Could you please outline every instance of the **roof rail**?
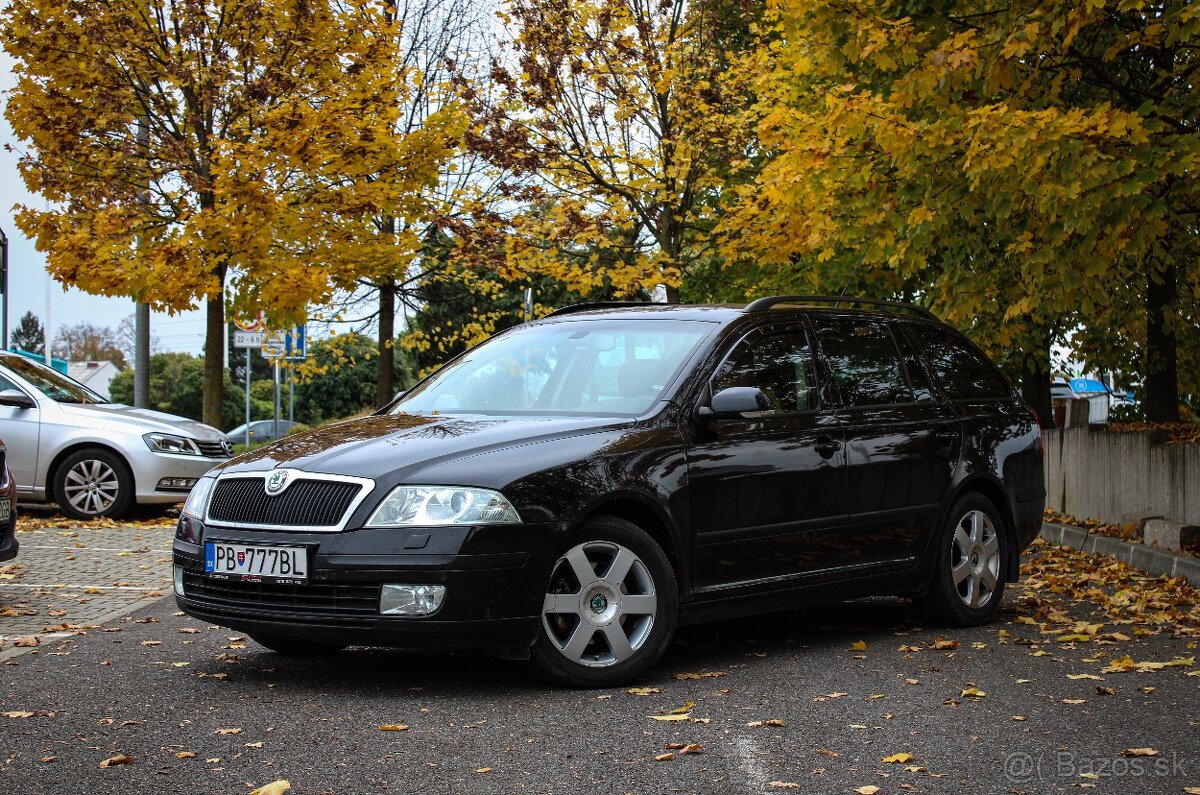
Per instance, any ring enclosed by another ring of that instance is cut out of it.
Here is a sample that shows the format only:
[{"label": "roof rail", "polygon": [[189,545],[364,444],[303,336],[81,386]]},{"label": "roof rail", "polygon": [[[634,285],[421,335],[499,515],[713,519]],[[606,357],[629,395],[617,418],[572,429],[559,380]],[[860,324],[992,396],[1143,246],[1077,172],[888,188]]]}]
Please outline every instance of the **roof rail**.
[{"label": "roof rail", "polygon": [[939,320],[929,309],[909,303],[879,299],[837,296],[805,295],[788,295],[767,297],[757,299],[746,306],[744,311],[748,312],[768,310],[779,304],[820,304],[827,303],[835,305],[842,304],[852,305],[857,304],[905,310],[931,320]]},{"label": "roof rail", "polygon": [[586,302],[569,305],[555,310],[543,317],[552,317],[590,310],[597,309],[630,307],[647,306],[655,305],[653,302],[645,301],[608,301],[606,302]]}]

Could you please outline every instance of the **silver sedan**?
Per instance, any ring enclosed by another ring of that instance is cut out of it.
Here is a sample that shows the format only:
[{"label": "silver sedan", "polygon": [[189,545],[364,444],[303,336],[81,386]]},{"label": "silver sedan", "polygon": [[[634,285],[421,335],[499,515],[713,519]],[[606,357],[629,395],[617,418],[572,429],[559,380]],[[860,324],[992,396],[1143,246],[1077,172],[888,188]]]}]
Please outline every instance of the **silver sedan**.
[{"label": "silver sedan", "polygon": [[226,436],[215,428],[182,417],[110,402],[64,374],[19,354],[0,352],[0,437],[7,443],[9,464],[17,484],[17,496],[24,501],[55,501],[68,516],[81,519],[99,516],[119,517],[137,504],[169,504],[183,501],[197,480],[213,466],[229,458],[232,448]]}]

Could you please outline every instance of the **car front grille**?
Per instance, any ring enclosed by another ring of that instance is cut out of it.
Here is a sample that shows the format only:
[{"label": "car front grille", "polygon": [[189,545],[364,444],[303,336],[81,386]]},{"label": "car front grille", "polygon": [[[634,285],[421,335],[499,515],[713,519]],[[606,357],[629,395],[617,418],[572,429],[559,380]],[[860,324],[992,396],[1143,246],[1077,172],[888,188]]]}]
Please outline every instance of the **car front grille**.
[{"label": "car front grille", "polygon": [[354,583],[290,585],[266,582],[249,582],[214,579],[195,572],[185,572],[183,582],[185,598],[216,610],[261,614],[275,613],[293,615],[339,617],[373,617],[378,615],[379,584]]},{"label": "car front grille", "polygon": [[203,456],[214,458],[229,458],[232,454],[232,445],[226,441],[198,441],[197,439],[196,443]]},{"label": "car front grille", "polygon": [[270,527],[332,527],[338,525],[364,486],[358,483],[306,478],[301,478],[293,482],[278,496],[266,494],[263,477],[232,478],[220,478],[215,487],[208,511],[209,522]]}]

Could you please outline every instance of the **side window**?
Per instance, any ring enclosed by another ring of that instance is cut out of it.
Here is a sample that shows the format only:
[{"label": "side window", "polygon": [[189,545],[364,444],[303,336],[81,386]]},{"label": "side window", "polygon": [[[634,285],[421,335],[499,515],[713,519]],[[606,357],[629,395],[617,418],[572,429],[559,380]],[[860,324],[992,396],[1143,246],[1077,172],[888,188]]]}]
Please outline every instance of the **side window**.
[{"label": "side window", "polygon": [[14,390],[23,391],[18,389],[18,387],[11,381],[2,375],[0,375],[0,391]]},{"label": "side window", "polygon": [[818,408],[819,402],[816,375],[811,347],[804,332],[786,332],[742,341],[718,368],[712,382],[713,393],[731,387],[755,387],[761,389],[770,399],[775,410],[781,413],[812,411]]},{"label": "side window", "polygon": [[917,348],[923,352],[935,379],[950,400],[1007,397],[1012,393],[1005,379],[993,365],[968,346],[951,331],[933,327],[919,326],[909,328],[909,332],[916,344]]},{"label": "side window", "polygon": [[832,319],[821,322],[819,331],[822,348],[833,372],[844,404],[848,406],[870,406],[914,402],[913,394],[904,376],[899,353],[890,329],[885,324],[867,321]]}]

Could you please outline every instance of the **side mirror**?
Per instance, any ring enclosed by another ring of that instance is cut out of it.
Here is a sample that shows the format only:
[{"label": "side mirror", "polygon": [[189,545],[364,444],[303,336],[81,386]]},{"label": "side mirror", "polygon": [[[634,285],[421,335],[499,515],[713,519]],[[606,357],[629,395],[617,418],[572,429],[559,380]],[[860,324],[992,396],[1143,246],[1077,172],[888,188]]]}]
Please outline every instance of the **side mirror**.
[{"label": "side mirror", "polygon": [[17,389],[0,390],[0,405],[26,409],[35,407],[34,401]]},{"label": "side mirror", "polygon": [[772,411],[771,401],[763,391],[754,387],[730,387],[717,392],[712,398],[709,405],[698,410],[698,417],[701,421],[724,419],[753,419],[764,415]]}]

